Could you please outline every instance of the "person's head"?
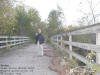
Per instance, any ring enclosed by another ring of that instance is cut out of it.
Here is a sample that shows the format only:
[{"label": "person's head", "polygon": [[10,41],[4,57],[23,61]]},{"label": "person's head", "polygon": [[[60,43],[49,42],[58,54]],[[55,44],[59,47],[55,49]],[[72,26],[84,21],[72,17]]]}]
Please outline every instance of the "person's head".
[{"label": "person's head", "polygon": [[41,33],[41,29],[38,29],[38,33]]}]

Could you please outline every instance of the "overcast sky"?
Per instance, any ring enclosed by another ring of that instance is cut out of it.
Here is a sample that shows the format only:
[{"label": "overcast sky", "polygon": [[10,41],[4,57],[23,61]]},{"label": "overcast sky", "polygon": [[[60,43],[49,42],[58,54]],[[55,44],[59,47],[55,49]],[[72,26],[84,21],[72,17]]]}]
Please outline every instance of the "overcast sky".
[{"label": "overcast sky", "polygon": [[[83,15],[80,11],[82,8],[82,12],[83,11],[86,13],[90,11],[89,5],[88,5],[86,0],[23,0],[24,4],[28,6],[30,6],[36,8],[39,12],[40,15],[42,19],[43,20],[47,19],[49,13],[52,9],[56,9],[57,8],[57,4],[58,2],[59,6],[61,6],[64,12],[65,16],[66,24],[69,25],[74,24],[78,24],[76,23],[79,18]],[[95,4],[92,6],[99,5],[95,3],[98,3],[99,0],[93,0],[93,4]],[[96,9],[99,9],[100,7],[98,8]]]}]

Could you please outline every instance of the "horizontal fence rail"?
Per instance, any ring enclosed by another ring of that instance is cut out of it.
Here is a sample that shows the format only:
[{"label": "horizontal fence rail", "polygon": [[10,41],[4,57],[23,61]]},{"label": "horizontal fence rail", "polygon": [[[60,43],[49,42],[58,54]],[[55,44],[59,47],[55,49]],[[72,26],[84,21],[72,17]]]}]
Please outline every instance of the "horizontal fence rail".
[{"label": "horizontal fence rail", "polygon": [[0,36],[0,49],[8,47],[16,46],[17,45],[22,44],[31,39],[29,37],[19,36]]},{"label": "horizontal fence rail", "polygon": [[95,33],[99,33],[100,31],[100,24],[97,24],[88,26],[75,30],[71,31],[71,35],[75,35],[86,34]]},{"label": "horizontal fence rail", "polygon": [[[79,60],[83,62],[88,65],[93,64],[97,64],[94,62],[92,62],[81,55],[69,50],[70,49],[66,49],[63,47],[54,42],[53,43],[53,44],[57,46],[57,44],[59,48],[65,52],[66,52],[77,58]],[[65,43],[64,43],[65,45],[67,44]],[[54,41],[54,39],[52,40]],[[59,42],[60,42],[60,41],[59,40]]]},{"label": "horizontal fence rail", "polygon": [[[84,63],[88,65],[91,64],[91,65],[95,64],[99,64],[100,66],[100,24],[98,24],[100,23],[96,24],[84,27],[74,30],[59,34],[55,35],[51,37],[52,43],[62,50],[66,51],[70,56],[70,59],[72,59],[72,56],[78,59]],[[82,35],[83,34],[96,34],[96,44],[81,43],[79,42],[73,42],[72,39],[73,36],[71,35]],[[83,56],[73,51],[73,47],[72,49],[73,46],[79,48],[84,49],[90,51],[96,52],[97,56],[96,57],[96,62],[91,62],[90,60]],[[70,47],[68,49],[64,48],[64,46],[63,47],[61,43],[63,42],[64,45],[67,45]],[[64,37],[67,36],[69,37],[69,41],[64,40],[63,37]]]}]

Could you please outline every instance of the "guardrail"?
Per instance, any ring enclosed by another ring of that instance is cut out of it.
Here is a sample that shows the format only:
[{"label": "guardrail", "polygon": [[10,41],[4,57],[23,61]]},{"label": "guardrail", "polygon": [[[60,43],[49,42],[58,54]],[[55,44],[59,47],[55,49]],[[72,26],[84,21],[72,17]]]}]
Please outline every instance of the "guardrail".
[{"label": "guardrail", "polygon": [[[71,60],[72,58],[72,56],[78,59],[84,63],[88,65],[93,64],[100,64],[100,23],[96,24],[84,27],[74,30],[66,32],[67,33],[58,34],[51,37],[51,39],[54,45],[55,45],[61,49],[62,50],[67,51],[65,52],[69,53],[70,57]],[[96,44],[90,44],[86,43],[74,42],[72,40],[72,35],[76,35],[87,34],[91,34],[92,33],[96,34]],[[81,55],[77,53],[74,52],[72,48],[73,46],[76,47],[84,49],[89,51],[93,51],[97,53],[96,60],[96,62],[92,62]],[[69,48],[67,49],[62,46],[62,44],[59,45],[59,43],[63,43],[62,42],[66,45],[69,45]],[[64,40],[63,38],[64,36],[68,36],[69,37],[69,41]]]},{"label": "guardrail", "polygon": [[29,40],[29,37],[19,36],[0,36],[0,49],[5,48],[9,46],[10,47],[17,45],[22,44]]}]

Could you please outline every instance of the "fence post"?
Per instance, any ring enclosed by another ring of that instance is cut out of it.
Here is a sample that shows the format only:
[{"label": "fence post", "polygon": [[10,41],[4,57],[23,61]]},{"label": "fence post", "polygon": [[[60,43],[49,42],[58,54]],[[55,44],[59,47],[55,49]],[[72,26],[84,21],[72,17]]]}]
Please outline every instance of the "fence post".
[{"label": "fence post", "polygon": [[57,37],[57,49],[59,44],[58,38],[59,38],[57,34],[56,39]]},{"label": "fence post", "polygon": [[[69,47],[70,53],[70,59],[72,59],[72,52],[71,54],[72,50],[72,45],[70,43]],[[69,32],[69,42],[72,42],[72,36]]]},{"label": "fence post", "polygon": [[61,46],[63,46],[62,42],[63,38],[61,34],[60,38],[61,40],[60,39],[61,43]]},{"label": "fence post", "polygon": [[16,38],[14,36],[14,45],[16,45]]},{"label": "fence post", "polygon": [[[100,45],[100,33],[96,33],[96,45]],[[98,52],[96,58],[96,63],[99,64],[100,64],[100,52]],[[96,75],[100,75],[100,72],[96,72]]]},{"label": "fence post", "polygon": [[6,47],[8,44],[8,36],[6,36]]},{"label": "fence post", "polygon": [[26,38],[25,37],[21,37],[21,45],[24,43]]},{"label": "fence post", "polygon": [[[96,33],[96,45],[100,45],[100,33]],[[98,64],[100,64],[100,53],[97,53],[96,62]]]}]

